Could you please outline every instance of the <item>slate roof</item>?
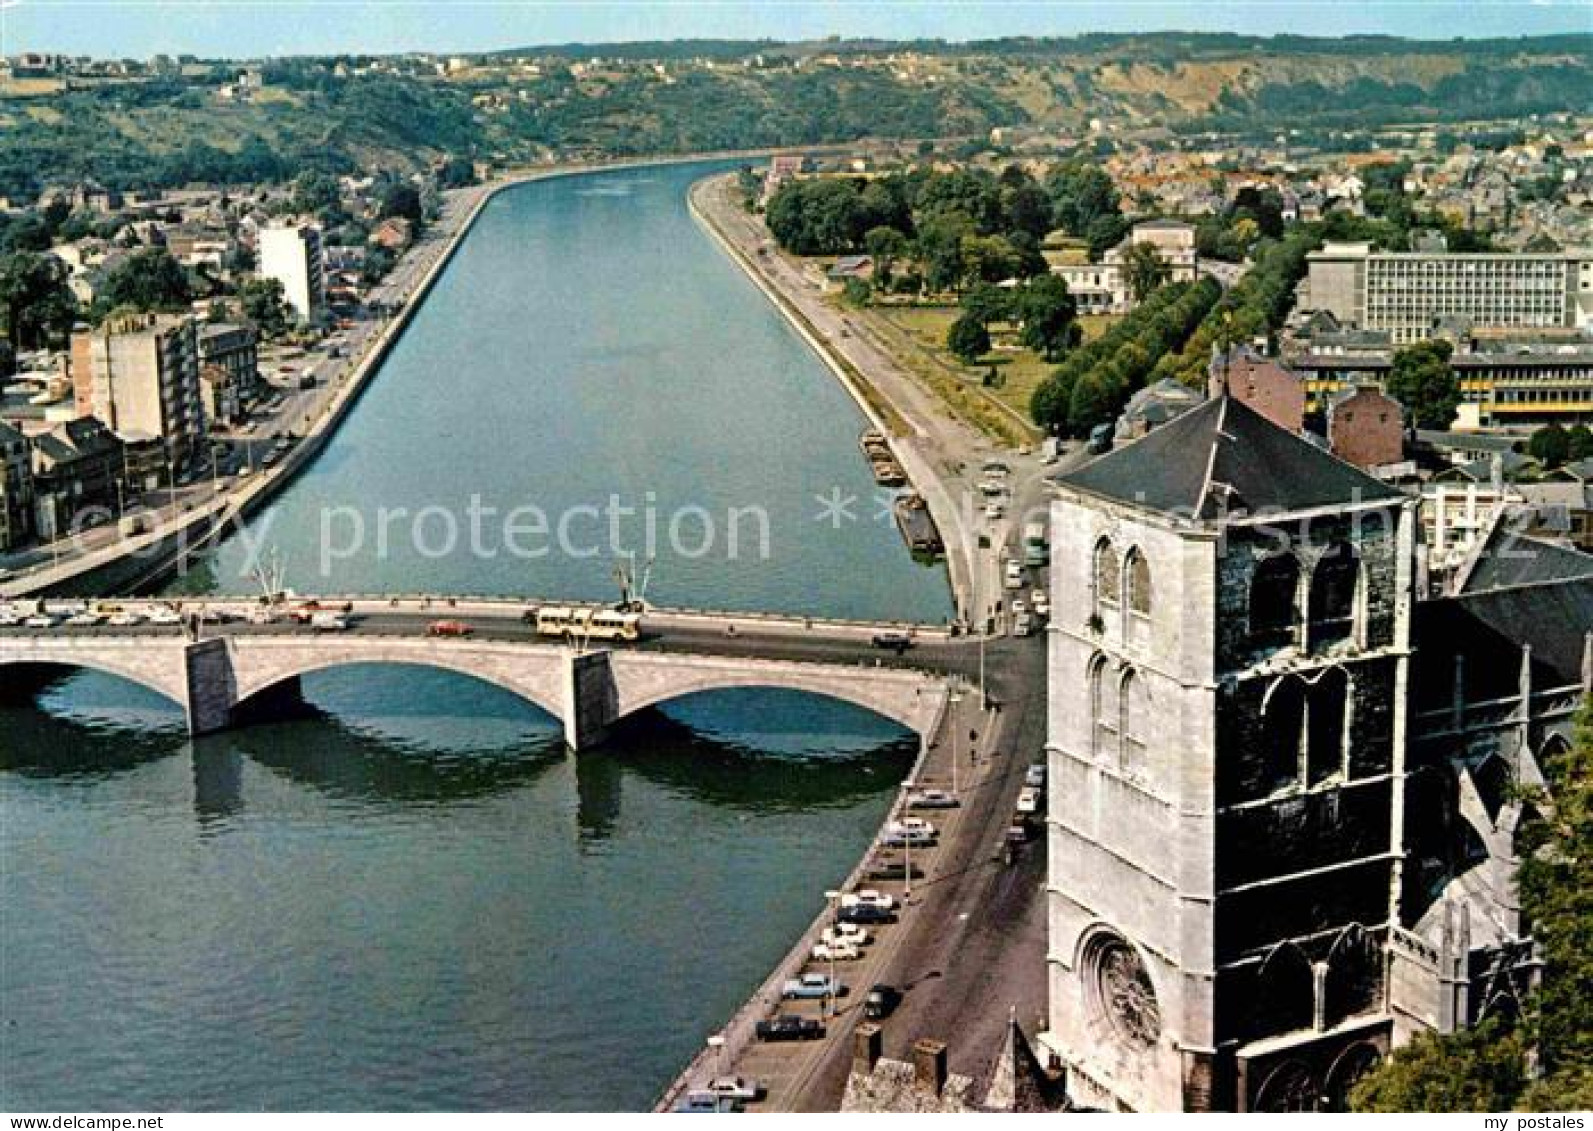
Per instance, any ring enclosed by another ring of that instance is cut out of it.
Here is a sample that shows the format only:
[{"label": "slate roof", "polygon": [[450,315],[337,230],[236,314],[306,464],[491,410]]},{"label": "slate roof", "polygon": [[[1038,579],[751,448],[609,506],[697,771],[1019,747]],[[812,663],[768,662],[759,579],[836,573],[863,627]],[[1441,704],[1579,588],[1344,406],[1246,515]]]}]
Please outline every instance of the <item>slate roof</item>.
[{"label": "slate roof", "polygon": [[1531,645],[1535,682],[1540,686],[1573,684],[1580,680],[1586,635],[1593,631],[1593,575],[1572,580],[1540,582],[1474,592],[1418,603],[1415,635],[1420,644],[1418,654],[1441,680],[1448,669],[1447,656],[1459,651],[1507,666],[1512,684],[1516,661],[1506,649]]},{"label": "slate roof", "polygon": [[1488,537],[1476,552],[1471,567],[1464,577],[1459,590],[1460,595],[1540,583],[1593,577],[1593,555],[1512,532],[1503,522],[1495,524]]},{"label": "slate roof", "polygon": [[1154,511],[1171,511],[1208,521],[1256,514],[1290,512],[1337,505],[1403,499],[1405,494],[1279,427],[1234,397],[1217,397],[1073,472],[1057,477],[1058,485]]}]

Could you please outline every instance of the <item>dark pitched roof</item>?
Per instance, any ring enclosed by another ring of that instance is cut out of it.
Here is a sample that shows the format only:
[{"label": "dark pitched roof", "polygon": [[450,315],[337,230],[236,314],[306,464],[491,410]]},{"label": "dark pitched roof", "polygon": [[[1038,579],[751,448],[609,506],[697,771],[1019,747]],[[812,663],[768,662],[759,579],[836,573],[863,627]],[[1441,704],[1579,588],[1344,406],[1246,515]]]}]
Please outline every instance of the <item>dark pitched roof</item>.
[{"label": "dark pitched roof", "polygon": [[1575,684],[1581,677],[1585,638],[1593,629],[1593,576],[1575,579],[1513,586],[1418,603],[1416,622],[1418,657],[1442,679],[1453,663],[1448,657],[1456,652],[1468,653],[1478,662],[1505,664],[1513,681],[1515,669],[1506,649],[1531,645],[1535,681],[1541,686]]},{"label": "dark pitched roof", "polygon": [[1172,511],[1206,520],[1266,512],[1291,512],[1327,506],[1404,498],[1403,493],[1276,425],[1234,397],[1219,397],[1208,401],[1167,424],[1057,480],[1060,485],[1151,510]]},{"label": "dark pitched roof", "polygon": [[1474,553],[1469,568],[1462,578],[1458,592],[1463,595],[1516,586],[1593,577],[1593,555],[1520,534],[1508,528],[1508,523],[1502,520],[1495,523],[1488,536]]}]

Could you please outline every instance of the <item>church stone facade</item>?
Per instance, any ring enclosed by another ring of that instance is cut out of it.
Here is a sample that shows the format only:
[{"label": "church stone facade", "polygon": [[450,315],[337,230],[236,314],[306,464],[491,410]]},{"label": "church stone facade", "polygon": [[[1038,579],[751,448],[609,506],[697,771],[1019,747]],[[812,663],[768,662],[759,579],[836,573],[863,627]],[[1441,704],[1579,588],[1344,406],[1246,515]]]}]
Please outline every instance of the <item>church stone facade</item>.
[{"label": "church stone facade", "polygon": [[[1406,796],[1413,751],[1437,782],[1469,782],[1450,741],[1411,731],[1427,700],[1412,698],[1418,615],[1418,503],[1271,423],[1238,400],[1221,396],[1059,481],[1052,514],[1049,742],[1049,1029],[1041,1041],[1067,1069],[1070,1098],[1086,1107],[1155,1111],[1342,1109],[1351,1083],[1412,1031],[1470,1023],[1476,1011],[1455,997],[1479,963],[1518,985],[1531,960],[1517,921],[1491,914],[1483,953],[1462,945],[1467,899],[1482,868],[1496,889],[1511,866],[1508,841],[1459,851],[1426,843],[1414,853]],[[1419,816],[1422,837],[1445,842],[1460,826]],[[1462,797],[1445,811],[1461,819]]]}]

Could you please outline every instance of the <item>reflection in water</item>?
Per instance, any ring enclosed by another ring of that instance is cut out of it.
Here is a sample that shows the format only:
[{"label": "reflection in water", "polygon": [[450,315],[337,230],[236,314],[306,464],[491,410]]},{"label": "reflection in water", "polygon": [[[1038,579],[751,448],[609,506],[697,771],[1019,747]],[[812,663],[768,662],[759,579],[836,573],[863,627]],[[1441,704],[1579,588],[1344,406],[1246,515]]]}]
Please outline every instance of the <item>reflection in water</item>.
[{"label": "reflection in water", "polygon": [[[641,1108],[763,976],[866,845],[915,749],[895,726],[851,707],[788,693],[741,691],[687,698],[636,718],[602,748],[572,757],[546,715],[497,688],[448,673],[398,667],[326,672],[303,681],[310,714],[189,742],[178,711],[137,687],[86,672],[43,688],[38,707],[0,705],[0,950],[6,1039],[0,1041],[0,1106],[370,1110]],[[703,946],[705,923],[736,941]],[[95,1025],[60,1026],[60,1017],[94,1018]]]}]

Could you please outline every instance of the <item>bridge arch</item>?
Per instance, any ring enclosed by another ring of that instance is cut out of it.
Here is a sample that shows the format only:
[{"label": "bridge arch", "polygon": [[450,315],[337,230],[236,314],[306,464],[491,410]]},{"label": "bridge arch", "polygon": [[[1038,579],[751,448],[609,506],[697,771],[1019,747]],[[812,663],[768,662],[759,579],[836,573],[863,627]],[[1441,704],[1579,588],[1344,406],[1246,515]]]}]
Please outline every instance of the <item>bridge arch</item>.
[{"label": "bridge arch", "polygon": [[856,706],[888,720],[924,738],[938,721],[945,696],[943,680],[925,673],[898,669],[860,668],[854,673],[846,669],[818,665],[699,662],[681,662],[682,657],[674,656],[671,663],[640,671],[615,658],[614,672],[617,695],[615,721],[686,696],[722,690],[763,689],[802,692]]},{"label": "bridge arch", "polygon": [[112,676],[126,681],[160,696],[182,711],[187,707],[187,687],[180,659],[174,662],[176,666],[163,673],[158,667],[136,657],[123,657],[114,652],[102,653],[75,652],[58,654],[41,650],[36,653],[0,654],[0,685],[6,682],[6,669],[33,667],[72,669]]},{"label": "bridge arch", "polygon": [[235,709],[245,707],[250,701],[267,692],[302,677],[352,666],[427,669],[458,675],[498,688],[537,708],[557,722],[562,721],[563,711],[557,696],[527,681],[508,678],[482,669],[466,660],[452,657],[414,658],[375,658],[356,656],[322,658],[306,662],[271,666],[267,670],[251,672],[246,680],[240,675],[234,702]]}]

